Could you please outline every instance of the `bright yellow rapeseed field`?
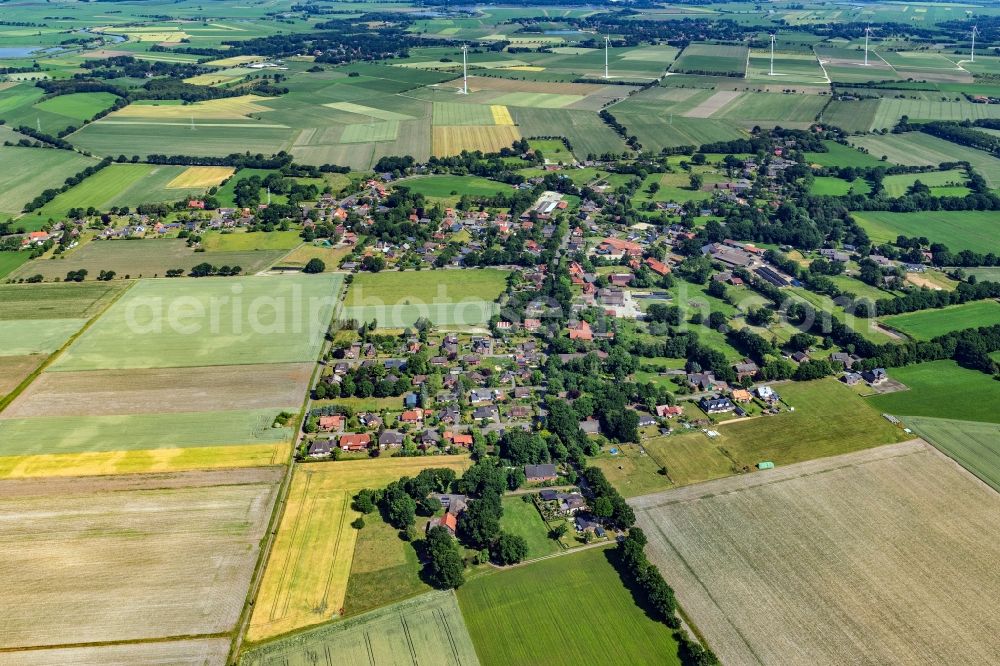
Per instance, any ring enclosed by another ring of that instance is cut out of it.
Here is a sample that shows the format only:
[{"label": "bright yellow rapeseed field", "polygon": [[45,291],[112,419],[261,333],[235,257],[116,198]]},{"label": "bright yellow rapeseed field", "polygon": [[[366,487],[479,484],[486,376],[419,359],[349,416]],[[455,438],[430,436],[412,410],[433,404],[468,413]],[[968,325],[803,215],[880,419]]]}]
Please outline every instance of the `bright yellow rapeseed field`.
[{"label": "bright yellow rapeseed field", "polygon": [[495,125],[502,126],[511,126],[515,124],[513,119],[507,107],[503,105],[491,105],[491,111]]}]

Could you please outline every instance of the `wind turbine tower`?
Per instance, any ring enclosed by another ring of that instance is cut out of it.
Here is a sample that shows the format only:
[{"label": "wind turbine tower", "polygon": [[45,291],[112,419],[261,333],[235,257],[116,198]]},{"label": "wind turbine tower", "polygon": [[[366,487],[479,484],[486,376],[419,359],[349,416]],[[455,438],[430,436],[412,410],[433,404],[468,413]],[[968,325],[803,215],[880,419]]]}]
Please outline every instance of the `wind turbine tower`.
[{"label": "wind turbine tower", "polygon": [[467,52],[468,48],[467,44],[462,46],[463,60],[463,87],[462,94],[468,94],[467,67]]},{"label": "wind turbine tower", "polygon": [[774,75],[774,55],[775,39],[775,35],[773,32],[770,36],[770,68],[769,75],[772,76]]},{"label": "wind turbine tower", "polygon": [[869,43],[870,29],[870,25],[866,26],[865,33],[865,52],[864,65],[867,66],[869,65],[868,57],[869,59]]},{"label": "wind turbine tower", "polygon": [[974,25],[972,29],[972,39],[970,55],[970,62],[974,62],[975,41],[978,31],[977,25]]},{"label": "wind turbine tower", "polygon": [[606,35],[605,40],[605,67],[604,78],[606,79],[610,78],[609,76],[608,61],[609,46],[610,42],[609,36]]}]

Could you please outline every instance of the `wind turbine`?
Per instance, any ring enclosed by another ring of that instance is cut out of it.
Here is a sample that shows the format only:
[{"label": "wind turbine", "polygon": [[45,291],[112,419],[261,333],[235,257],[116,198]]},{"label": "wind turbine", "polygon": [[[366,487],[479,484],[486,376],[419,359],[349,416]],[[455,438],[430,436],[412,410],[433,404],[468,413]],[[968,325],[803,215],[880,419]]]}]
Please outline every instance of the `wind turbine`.
[{"label": "wind turbine", "polygon": [[770,68],[769,75],[772,76],[774,75],[774,56],[775,38],[775,34],[771,32],[770,39]]},{"label": "wind turbine", "polygon": [[467,54],[468,46],[463,44],[462,48],[463,58],[463,88],[461,92],[463,94],[468,94],[467,66]]},{"label": "wind turbine", "polygon": [[605,35],[605,67],[604,78],[606,79],[610,78],[609,76],[608,63],[608,57],[609,47],[610,41],[609,36]]},{"label": "wind turbine", "polygon": [[977,25],[974,24],[972,31],[972,39],[970,55],[970,62],[974,62],[974,57],[975,41],[978,31]]},{"label": "wind turbine", "polygon": [[869,57],[869,38],[871,30],[870,24],[866,26],[865,33],[865,52],[864,65],[867,66],[869,65],[868,55]]}]

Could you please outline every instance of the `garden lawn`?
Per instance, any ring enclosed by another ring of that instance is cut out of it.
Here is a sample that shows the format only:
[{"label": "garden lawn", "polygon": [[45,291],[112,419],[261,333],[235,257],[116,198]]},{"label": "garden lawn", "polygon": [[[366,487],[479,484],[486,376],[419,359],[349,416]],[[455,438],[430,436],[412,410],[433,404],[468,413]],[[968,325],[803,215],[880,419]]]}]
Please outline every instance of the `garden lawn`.
[{"label": "garden lawn", "polygon": [[502,501],[503,513],[500,529],[523,537],[528,542],[528,554],[527,559],[533,559],[559,551],[560,547],[556,541],[548,537],[548,529],[534,504],[523,499],[529,495],[504,497]]},{"label": "garden lawn", "polygon": [[1000,304],[993,300],[984,300],[938,309],[923,310],[882,318],[885,324],[918,340],[928,340],[951,331],[994,325],[1000,323]]},{"label": "garden lawn", "polygon": [[664,666],[680,663],[671,631],[663,624],[653,620],[637,605],[611,562],[615,555],[612,549],[591,549],[480,577],[468,582],[458,589],[459,604],[481,662],[485,665],[536,664],[573,666],[598,661],[604,665],[658,664]]},{"label": "garden lawn", "polygon": [[915,416],[1000,423],[1000,382],[994,381],[990,375],[974,370],[963,368],[953,361],[939,360],[905,367],[889,369],[889,375],[909,387],[908,391],[897,392],[866,398],[878,410],[902,417]]}]

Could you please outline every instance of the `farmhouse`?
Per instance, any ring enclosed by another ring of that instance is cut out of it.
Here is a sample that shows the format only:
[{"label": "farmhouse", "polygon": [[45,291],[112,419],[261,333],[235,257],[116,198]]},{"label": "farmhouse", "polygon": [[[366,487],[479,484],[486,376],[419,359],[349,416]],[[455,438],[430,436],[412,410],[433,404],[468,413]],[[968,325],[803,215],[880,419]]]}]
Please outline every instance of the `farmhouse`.
[{"label": "farmhouse", "polygon": [[432,518],[427,524],[427,531],[435,527],[443,527],[453,536],[455,536],[457,529],[458,520],[456,515],[449,512],[444,514],[441,518]]},{"label": "farmhouse", "polygon": [[344,416],[337,414],[339,415],[321,416],[318,421],[318,426],[320,430],[327,431],[336,431],[341,429],[344,425]]},{"label": "farmhouse", "polygon": [[665,405],[658,405],[656,408],[656,415],[661,418],[670,418],[683,415],[683,409],[681,406]]},{"label": "farmhouse", "polygon": [[876,368],[871,370],[866,370],[861,373],[862,378],[869,384],[873,386],[880,385],[888,380],[888,376],[886,370],[883,368]]},{"label": "farmhouse", "polygon": [[525,465],[524,468],[525,475],[528,482],[535,482],[554,481],[557,477],[557,470],[555,464],[541,464],[537,465]]}]

